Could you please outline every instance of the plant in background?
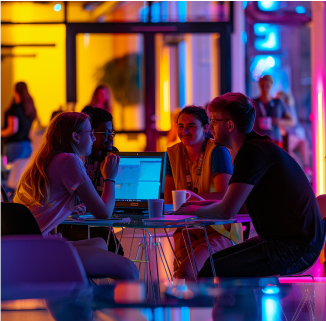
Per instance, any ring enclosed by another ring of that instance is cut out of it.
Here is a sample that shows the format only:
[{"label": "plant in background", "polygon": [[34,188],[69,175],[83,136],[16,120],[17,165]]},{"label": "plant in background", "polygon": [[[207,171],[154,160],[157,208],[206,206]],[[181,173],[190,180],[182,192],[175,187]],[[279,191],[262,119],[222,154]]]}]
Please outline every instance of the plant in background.
[{"label": "plant in background", "polygon": [[106,63],[101,69],[102,74],[101,83],[106,83],[111,89],[113,95],[115,99],[122,107],[130,105],[138,105],[141,101],[141,91],[142,81],[141,77],[142,59],[141,55],[135,54],[130,54],[117,58],[115,58]]}]

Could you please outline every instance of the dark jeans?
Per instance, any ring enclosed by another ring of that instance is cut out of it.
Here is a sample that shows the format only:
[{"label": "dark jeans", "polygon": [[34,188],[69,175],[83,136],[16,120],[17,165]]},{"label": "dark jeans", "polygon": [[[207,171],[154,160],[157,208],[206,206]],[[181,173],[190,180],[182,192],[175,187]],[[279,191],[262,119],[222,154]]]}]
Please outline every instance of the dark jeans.
[{"label": "dark jeans", "polygon": [[[282,274],[280,275],[296,273],[309,267],[319,253],[307,252],[297,245],[288,242],[277,240],[263,240],[258,235],[232,247],[227,248],[218,252],[213,255],[214,264],[217,276],[222,277],[261,277]],[[199,272],[197,277],[213,277],[212,267],[211,269],[210,259],[207,259],[203,267]]]}]

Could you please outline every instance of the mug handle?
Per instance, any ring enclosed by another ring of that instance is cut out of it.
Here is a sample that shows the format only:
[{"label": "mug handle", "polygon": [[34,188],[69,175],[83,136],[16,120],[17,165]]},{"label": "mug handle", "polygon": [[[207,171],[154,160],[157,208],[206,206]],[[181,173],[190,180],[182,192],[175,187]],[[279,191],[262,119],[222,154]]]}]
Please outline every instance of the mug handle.
[{"label": "mug handle", "polygon": [[192,196],[201,201],[204,201],[205,199],[201,197],[197,194],[191,191],[187,190],[185,190],[189,195],[188,199],[187,197],[186,200],[187,202],[190,198]]}]

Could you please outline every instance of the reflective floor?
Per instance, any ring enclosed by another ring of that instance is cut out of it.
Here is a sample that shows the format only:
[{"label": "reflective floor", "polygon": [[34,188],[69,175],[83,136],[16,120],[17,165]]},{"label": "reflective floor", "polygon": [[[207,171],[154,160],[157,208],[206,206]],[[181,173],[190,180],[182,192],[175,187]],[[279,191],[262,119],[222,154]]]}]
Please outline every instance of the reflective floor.
[{"label": "reflective floor", "polygon": [[[151,297],[146,299],[146,292],[142,283],[117,283],[97,286],[72,292],[69,296],[55,297],[45,300],[26,300],[2,301],[2,320],[18,321],[59,320],[166,320],[177,321],[196,320],[205,321],[211,320],[244,321],[259,320],[267,321],[290,320],[307,320],[326,321],[326,278],[320,277],[316,283],[311,280],[302,280],[298,283],[287,283],[291,280],[281,283],[277,278],[273,278],[208,280],[201,283],[190,283],[178,282],[161,284],[161,298],[156,298],[155,304]],[[94,293],[91,297],[89,289]]]},{"label": "reflective floor", "polygon": [[[8,301],[1,301],[1,321],[46,321],[50,320],[67,321],[86,321],[90,320],[117,321],[125,320],[130,321],[146,320],[151,321],[193,321],[208,321],[212,320],[233,321],[326,321],[326,268],[323,257],[305,274],[313,274],[314,280],[308,276],[298,277],[234,279],[208,279],[203,282],[193,283],[187,283],[183,280],[176,280],[171,283],[164,279],[160,284],[160,291],[155,287],[153,296],[151,287],[147,287],[144,282],[134,283],[110,283],[106,280],[101,280],[98,285],[77,288],[61,295],[49,295],[52,291],[47,291],[47,296],[42,296],[42,290],[37,297],[47,299],[35,299]],[[2,298],[4,298],[4,293],[2,288]],[[37,293],[34,288],[33,293]]]}]

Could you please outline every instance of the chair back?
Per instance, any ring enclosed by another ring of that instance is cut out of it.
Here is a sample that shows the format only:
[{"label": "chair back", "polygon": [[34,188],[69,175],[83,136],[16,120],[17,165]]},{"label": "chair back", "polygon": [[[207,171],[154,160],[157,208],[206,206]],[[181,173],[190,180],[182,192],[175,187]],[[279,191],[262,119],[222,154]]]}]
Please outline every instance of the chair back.
[{"label": "chair back", "polygon": [[323,195],[320,195],[316,197],[318,205],[321,215],[321,216],[323,219],[326,218],[326,194],[321,194]]},{"label": "chair back", "polygon": [[67,294],[72,291],[88,285],[86,274],[80,259],[75,248],[67,242],[62,240],[48,239],[38,236],[24,235],[22,236],[3,236],[1,242],[1,251],[2,295],[2,299],[9,300],[15,299],[38,298],[45,298],[60,294]]},{"label": "chair back", "polygon": [[43,238],[39,236],[31,236],[8,236],[2,237],[1,247],[2,265],[2,284],[25,282],[63,282],[70,281],[87,283],[87,278],[83,266],[75,248],[68,242],[63,240]]},{"label": "chair back", "polygon": [[27,207],[21,204],[13,203],[5,203],[1,202],[1,236],[8,235],[20,235],[29,234],[38,235],[42,235],[39,227],[33,215]]}]

